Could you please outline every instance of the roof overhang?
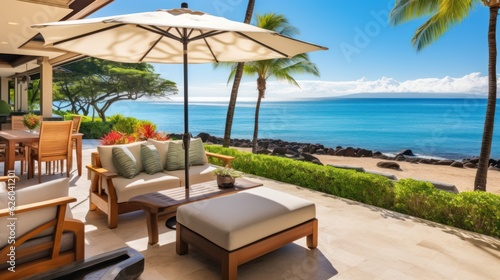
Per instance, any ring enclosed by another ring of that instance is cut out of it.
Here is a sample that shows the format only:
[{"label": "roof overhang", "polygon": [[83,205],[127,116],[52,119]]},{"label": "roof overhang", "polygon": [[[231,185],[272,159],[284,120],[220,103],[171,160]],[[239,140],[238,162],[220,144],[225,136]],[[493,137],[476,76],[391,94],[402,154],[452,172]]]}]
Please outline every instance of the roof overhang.
[{"label": "roof overhang", "polygon": [[2,0],[2,9],[0,9],[0,77],[11,77],[29,74],[37,73],[39,68],[38,60],[42,57],[48,57],[51,64],[55,66],[82,58],[80,54],[69,53],[54,49],[44,47],[43,39],[35,29],[31,28],[31,24],[56,21],[84,18],[94,12],[113,1],[114,0]]}]

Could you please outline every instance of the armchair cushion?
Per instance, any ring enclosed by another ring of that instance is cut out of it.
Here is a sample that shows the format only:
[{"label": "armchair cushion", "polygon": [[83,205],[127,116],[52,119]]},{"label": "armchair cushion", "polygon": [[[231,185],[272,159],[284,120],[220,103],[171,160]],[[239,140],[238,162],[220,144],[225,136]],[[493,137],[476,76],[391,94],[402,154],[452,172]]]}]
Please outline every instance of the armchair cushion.
[{"label": "armchair cushion", "polygon": [[[17,207],[23,205],[39,202],[56,198],[68,196],[69,184],[69,178],[61,178],[36,185],[19,189],[15,191],[15,198],[14,202]],[[37,210],[35,215],[33,212],[27,213],[16,214],[16,237],[20,237],[32,229],[45,223],[53,219],[56,213],[56,207]],[[0,186],[0,208],[8,208],[9,197],[8,192],[4,186]],[[0,234],[0,248],[6,247],[8,240],[8,234]],[[8,223],[7,217],[0,217],[0,224],[7,225]],[[39,237],[51,234],[51,230],[38,234]],[[66,211],[66,218],[72,218],[71,213],[68,206],[68,211]]]},{"label": "armchair cushion", "polygon": [[160,156],[155,146],[151,144],[147,145],[142,143],[141,148],[141,160],[144,167],[146,173],[150,174],[154,174],[158,172],[162,172],[163,170],[163,166],[161,161]]},{"label": "armchair cushion", "polygon": [[126,178],[130,179],[137,175],[139,171],[137,167],[137,161],[132,153],[125,147],[118,146],[112,148],[112,159],[113,165],[116,169],[118,174]]}]

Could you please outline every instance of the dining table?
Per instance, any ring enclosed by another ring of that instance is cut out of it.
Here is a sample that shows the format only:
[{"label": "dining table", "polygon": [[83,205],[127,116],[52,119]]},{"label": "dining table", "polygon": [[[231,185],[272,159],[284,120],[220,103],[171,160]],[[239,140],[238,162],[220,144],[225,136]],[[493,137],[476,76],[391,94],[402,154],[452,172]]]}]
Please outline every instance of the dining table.
[{"label": "dining table", "polygon": [[[15,164],[15,160],[16,144],[25,143],[38,143],[40,135],[38,131],[18,130],[0,130],[0,142],[6,144],[7,149],[5,157],[6,158],[4,170],[4,175],[7,175],[9,170],[14,170]],[[77,164],[78,176],[81,176],[82,172],[82,142],[83,134],[78,132],[74,132],[71,137],[76,143],[76,150]],[[72,158],[72,152],[71,155]]]}]

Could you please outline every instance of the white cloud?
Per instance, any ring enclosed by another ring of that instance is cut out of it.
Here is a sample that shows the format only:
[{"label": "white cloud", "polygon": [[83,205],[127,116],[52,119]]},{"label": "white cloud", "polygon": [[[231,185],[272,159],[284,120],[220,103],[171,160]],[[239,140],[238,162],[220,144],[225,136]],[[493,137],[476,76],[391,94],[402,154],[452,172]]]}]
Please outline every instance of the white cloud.
[{"label": "white cloud", "polygon": [[[461,77],[425,78],[402,81],[398,81],[392,78],[383,77],[376,80],[370,80],[363,78],[352,81],[330,81],[302,80],[298,81],[300,88],[286,83],[274,81],[268,81],[266,92],[266,100],[287,100],[309,98],[319,98],[336,97],[360,93],[371,94],[375,97],[377,93],[419,93],[442,94],[477,94],[486,95],[488,88],[488,77],[484,76],[479,73],[472,73]],[[193,86],[189,88],[190,101],[202,101],[206,100],[215,101],[225,101],[229,100],[232,83],[228,85],[224,83],[220,83],[203,86]],[[245,101],[256,100],[257,92],[255,82],[245,82],[240,85],[238,100]],[[182,86],[179,84],[180,94],[171,99],[182,101]]]}]

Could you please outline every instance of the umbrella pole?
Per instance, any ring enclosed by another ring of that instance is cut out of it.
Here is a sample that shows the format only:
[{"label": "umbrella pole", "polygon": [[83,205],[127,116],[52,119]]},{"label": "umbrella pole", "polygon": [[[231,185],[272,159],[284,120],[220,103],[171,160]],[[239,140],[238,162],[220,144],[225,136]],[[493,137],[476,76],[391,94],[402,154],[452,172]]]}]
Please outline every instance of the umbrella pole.
[{"label": "umbrella pole", "polygon": [[189,198],[189,157],[190,139],[189,128],[188,115],[189,117],[188,108],[188,65],[187,44],[186,37],[187,30],[183,29],[184,34],[183,47],[183,60],[184,82],[184,126],[183,143],[185,159],[185,184],[186,198]]}]

